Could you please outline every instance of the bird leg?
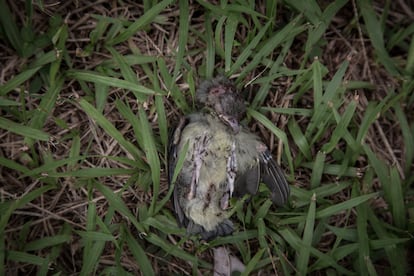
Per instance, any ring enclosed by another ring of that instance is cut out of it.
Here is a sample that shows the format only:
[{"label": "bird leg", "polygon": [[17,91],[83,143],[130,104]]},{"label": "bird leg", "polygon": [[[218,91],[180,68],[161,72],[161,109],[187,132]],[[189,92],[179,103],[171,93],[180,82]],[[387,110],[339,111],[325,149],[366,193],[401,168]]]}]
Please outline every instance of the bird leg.
[{"label": "bird leg", "polygon": [[204,155],[206,154],[206,150],[205,149],[209,139],[206,134],[203,137],[199,136],[196,138],[196,142],[194,143],[193,158],[194,169],[193,170],[192,177],[190,185],[190,191],[187,196],[187,199],[190,200],[194,198],[196,193],[196,188],[198,184],[200,176],[200,171],[202,166],[203,160]]},{"label": "bird leg", "polygon": [[224,210],[228,208],[229,203],[229,199],[232,195],[234,190],[234,185],[237,171],[236,148],[235,141],[233,141],[229,157],[227,159],[227,166],[226,164],[227,172],[227,189],[228,193],[226,192],[220,200],[220,208]]},{"label": "bird leg", "polygon": [[231,151],[227,161],[227,175],[228,185],[230,196],[231,197],[234,190],[234,186],[237,170],[236,150],[236,148],[235,141],[234,140],[231,146]]}]

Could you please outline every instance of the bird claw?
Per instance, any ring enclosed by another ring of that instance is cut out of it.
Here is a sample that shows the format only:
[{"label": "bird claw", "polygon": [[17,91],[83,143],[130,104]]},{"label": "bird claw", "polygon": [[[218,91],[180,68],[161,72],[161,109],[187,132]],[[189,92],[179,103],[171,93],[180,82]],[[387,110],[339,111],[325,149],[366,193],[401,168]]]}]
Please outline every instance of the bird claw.
[{"label": "bird claw", "polygon": [[226,210],[229,206],[229,197],[230,197],[228,193],[225,193],[223,197],[220,200],[220,207],[222,210]]}]

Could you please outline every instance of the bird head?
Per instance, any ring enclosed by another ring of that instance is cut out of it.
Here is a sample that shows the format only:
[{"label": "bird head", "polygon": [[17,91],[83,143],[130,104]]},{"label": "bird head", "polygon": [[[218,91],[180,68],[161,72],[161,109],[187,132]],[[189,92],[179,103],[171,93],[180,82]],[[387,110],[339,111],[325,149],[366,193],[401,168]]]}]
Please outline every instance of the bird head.
[{"label": "bird head", "polygon": [[236,88],[233,82],[222,76],[220,76],[211,80],[207,80],[202,83],[197,91],[196,95],[198,102],[214,112],[224,123],[232,128],[237,133],[240,129],[240,121],[243,117],[246,111],[246,108],[243,100]]}]

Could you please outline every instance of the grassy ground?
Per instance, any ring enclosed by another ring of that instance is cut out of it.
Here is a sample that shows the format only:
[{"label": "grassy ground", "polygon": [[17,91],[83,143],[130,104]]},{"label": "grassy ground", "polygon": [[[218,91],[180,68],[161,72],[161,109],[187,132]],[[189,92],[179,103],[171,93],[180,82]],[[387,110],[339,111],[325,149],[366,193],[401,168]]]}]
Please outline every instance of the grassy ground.
[{"label": "grassy ground", "polygon": [[[144,1],[143,5],[130,1],[0,1],[0,275],[38,274],[43,275],[139,274],[146,275],[213,274],[212,247],[225,246],[246,265],[246,273],[266,275],[313,274],[403,275],[410,272],[409,261],[413,259],[414,179],[414,5],[409,0],[389,1],[347,0],[325,1],[190,1]],[[261,187],[259,195],[248,203],[233,201],[232,217],[237,229],[234,235],[204,244],[177,227],[170,203],[171,190],[166,181],[166,146],[169,126],[194,109],[194,92],[200,81],[224,73],[236,82],[249,104],[247,125],[261,136],[281,163],[291,184],[291,199],[286,209],[271,206],[265,187]]]}]

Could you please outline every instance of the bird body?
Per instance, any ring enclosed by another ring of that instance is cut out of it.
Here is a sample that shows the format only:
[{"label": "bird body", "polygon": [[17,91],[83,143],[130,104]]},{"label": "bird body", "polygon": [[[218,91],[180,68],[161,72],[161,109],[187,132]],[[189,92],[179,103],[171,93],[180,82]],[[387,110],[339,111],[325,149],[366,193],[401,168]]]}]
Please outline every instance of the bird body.
[{"label": "bird body", "polygon": [[[196,114],[190,117],[190,122],[183,131],[182,136],[188,138],[181,141],[178,148],[179,151],[188,141],[189,145],[183,168],[176,182],[191,184],[188,180],[193,178],[195,167],[194,160],[198,158],[202,164],[199,169],[196,190],[193,195],[188,196],[192,187],[188,185],[177,186],[177,191],[182,199],[181,205],[185,206],[184,211],[186,216],[192,218],[195,223],[202,225],[207,231],[211,231],[222,221],[226,218],[225,213],[222,209],[219,203],[227,191],[227,173],[226,169],[228,156],[231,154],[231,136],[226,132],[221,124],[211,124],[213,117]],[[193,156],[195,151],[199,156]]]},{"label": "bird body", "polygon": [[201,112],[191,114],[185,117],[176,129],[170,145],[169,167],[170,181],[172,173],[175,168],[177,157],[188,144],[183,166],[177,177],[174,189],[174,207],[178,221],[183,226],[187,227],[187,232],[191,234],[201,234],[202,238],[208,240],[218,236],[230,235],[233,231],[233,225],[228,217],[227,210],[229,206],[229,201],[232,196],[241,196],[247,193],[255,195],[261,178],[271,188],[273,201],[280,205],[285,202],[289,193],[289,188],[281,170],[274,162],[266,146],[261,142],[260,138],[240,125],[239,121],[244,110],[244,104],[232,83],[224,78],[217,78],[202,85],[198,92],[198,100],[206,106]]}]

